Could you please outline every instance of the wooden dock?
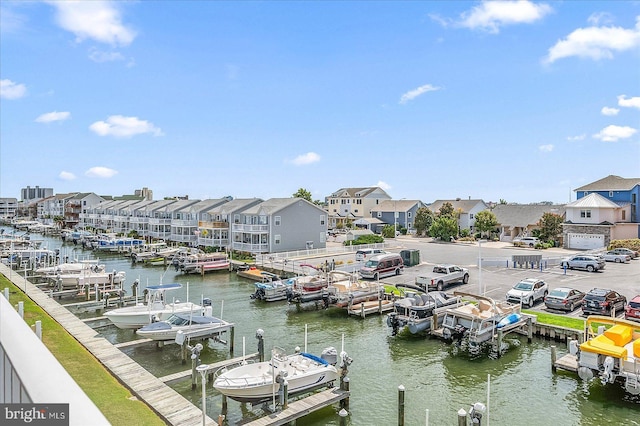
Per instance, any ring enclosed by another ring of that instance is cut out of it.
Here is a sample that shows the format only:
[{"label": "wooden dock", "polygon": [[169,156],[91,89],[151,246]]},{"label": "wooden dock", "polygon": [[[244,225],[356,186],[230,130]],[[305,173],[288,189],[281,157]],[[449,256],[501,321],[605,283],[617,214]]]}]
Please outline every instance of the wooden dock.
[{"label": "wooden dock", "polygon": [[386,312],[390,311],[394,309],[394,300],[386,300],[380,299],[375,301],[368,301],[352,305],[347,307],[347,311],[349,315],[353,315],[358,316],[364,318],[368,315],[373,314],[382,314]]},{"label": "wooden dock", "polygon": [[564,370],[572,372],[578,372],[578,361],[576,355],[567,354],[556,360],[554,364],[555,367]]},{"label": "wooden dock", "polygon": [[253,426],[271,426],[284,425],[304,416],[320,409],[334,404],[350,396],[350,391],[342,390],[338,388],[334,388],[319,392],[289,404],[287,409],[268,415],[256,420],[241,424]]}]

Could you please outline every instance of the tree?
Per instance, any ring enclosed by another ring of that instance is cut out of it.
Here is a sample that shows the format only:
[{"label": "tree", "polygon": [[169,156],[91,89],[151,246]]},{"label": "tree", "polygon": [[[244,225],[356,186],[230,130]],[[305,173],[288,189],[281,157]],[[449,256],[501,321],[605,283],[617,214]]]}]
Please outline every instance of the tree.
[{"label": "tree", "polygon": [[549,212],[545,212],[542,216],[538,223],[539,231],[539,237],[544,241],[551,241],[549,240],[557,241],[558,237],[562,232],[562,227],[563,219],[561,215],[554,213]]},{"label": "tree", "polygon": [[443,216],[438,216],[434,221],[429,231],[430,235],[435,238],[439,238],[444,241],[450,241],[452,237],[456,236],[458,232],[458,226],[457,222],[454,218]]},{"label": "tree", "polygon": [[312,200],[312,193],[307,190],[303,188],[299,188],[297,192],[293,194],[294,199],[295,198],[302,198],[310,202],[314,202]]},{"label": "tree", "polygon": [[434,215],[432,211],[425,207],[417,209],[414,221],[414,227],[416,228],[416,232],[418,236],[425,235],[428,231],[432,224],[434,219]]},{"label": "tree", "polygon": [[383,228],[381,233],[384,238],[395,238],[394,226],[392,225],[385,225]]},{"label": "tree", "polygon": [[439,217],[446,217],[453,218],[455,217],[453,205],[449,202],[445,202],[440,208],[438,213]]},{"label": "tree", "polygon": [[494,230],[498,224],[496,215],[492,212],[488,210],[484,210],[479,212],[475,216],[475,228],[481,233]]},{"label": "tree", "polygon": [[507,203],[507,201],[501,198],[499,201],[499,204],[504,205],[508,204]]}]

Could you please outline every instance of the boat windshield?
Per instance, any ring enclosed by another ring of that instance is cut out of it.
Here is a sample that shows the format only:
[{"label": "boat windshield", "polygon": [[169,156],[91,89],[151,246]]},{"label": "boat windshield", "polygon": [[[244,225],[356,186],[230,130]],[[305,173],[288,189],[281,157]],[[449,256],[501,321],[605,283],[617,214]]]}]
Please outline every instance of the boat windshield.
[{"label": "boat windshield", "polygon": [[189,323],[188,319],[180,317],[181,316],[176,315],[172,315],[167,319],[167,323],[172,324],[170,325],[181,326],[188,325]]},{"label": "boat windshield", "polygon": [[533,284],[531,283],[523,282],[519,282],[514,288],[514,289],[519,290],[529,291],[532,290],[533,286]]}]

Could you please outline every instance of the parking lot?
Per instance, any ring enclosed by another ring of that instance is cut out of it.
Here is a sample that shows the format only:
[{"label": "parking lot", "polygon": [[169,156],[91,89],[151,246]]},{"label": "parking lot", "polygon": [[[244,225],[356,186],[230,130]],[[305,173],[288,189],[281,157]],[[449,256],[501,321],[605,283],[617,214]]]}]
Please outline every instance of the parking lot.
[{"label": "parking lot", "polygon": [[[380,280],[387,284],[414,283],[417,276],[430,274],[434,264],[451,263],[469,269],[470,279],[468,284],[455,284],[444,291],[451,292],[456,290],[475,294],[482,293],[494,299],[504,300],[506,292],[522,279],[529,278],[540,278],[548,284],[550,290],[560,287],[570,287],[586,292],[596,287],[612,289],[624,295],[629,300],[640,293],[640,257],[627,264],[607,262],[604,270],[599,272],[591,272],[576,270],[565,270],[557,265],[546,269],[524,269],[489,266],[483,266],[481,274],[477,268],[479,255],[484,259],[510,259],[512,255],[533,254],[542,254],[543,258],[558,257],[566,257],[576,253],[576,251],[555,248],[542,251],[528,248],[517,248],[507,243],[483,243],[481,248],[478,244],[457,244],[435,243],[430,240],[405,237],[397,239],[387,250],[395,252],[405,249],[416,249],[420,251],[421,265],[405,268],[402,275],[387,278]],[[347,269],[356,270],[364,262],[355,262],[355,256],[343,259]],[[532,309],[546,312],[561,313],[565,312],[547,310],[543,302],[537,302]],[[578,317],[582,315],[581,309],[577,308],[567,315]]]}]

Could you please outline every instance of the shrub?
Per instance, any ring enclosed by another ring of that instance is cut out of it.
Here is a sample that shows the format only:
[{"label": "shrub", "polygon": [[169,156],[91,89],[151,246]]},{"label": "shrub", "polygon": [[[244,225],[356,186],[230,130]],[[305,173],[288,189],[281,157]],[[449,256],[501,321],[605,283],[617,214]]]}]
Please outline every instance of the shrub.
[{"label": "shrub", "polygon": [[628,248],[635,251],[640,251],[640,239],[636,239],[614,240],[612,240],[608,248],[610,250],[617,248]]}]

